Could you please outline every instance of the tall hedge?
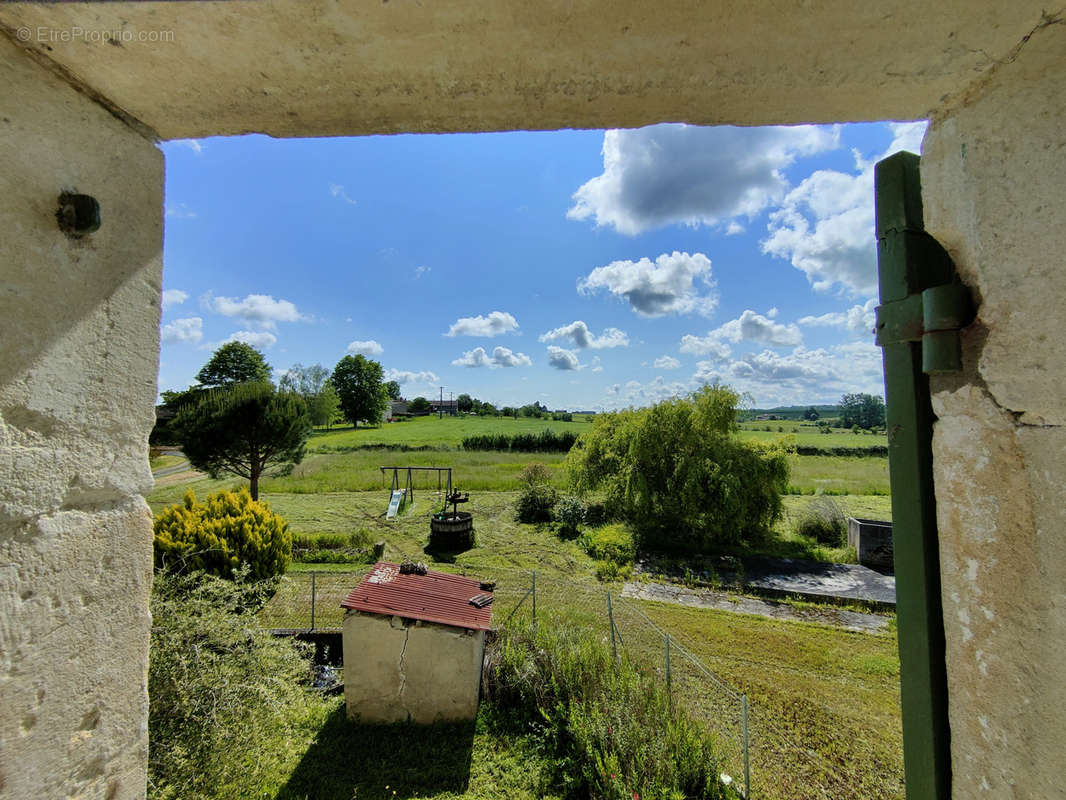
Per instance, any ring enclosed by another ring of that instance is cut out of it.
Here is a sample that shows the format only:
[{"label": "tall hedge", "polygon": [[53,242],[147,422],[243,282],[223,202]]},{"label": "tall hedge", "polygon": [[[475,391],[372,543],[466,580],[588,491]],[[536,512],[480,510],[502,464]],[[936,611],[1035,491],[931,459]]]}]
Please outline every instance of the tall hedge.
[{"label": "tall hedge", "polygon": [[242,487],[238,492],[224,491],[209,495],[204,503],[198,503],[192,490],[186,493],[182,504],[165,507],[154,519],[154,553],[157,568],[181,571],[201,571],[228,578],[243,564],[249,565],[251,578],[262,579],[283,573],[292,557],[292,536],[284,519],[271,511],[268,502],[252,500],[248,490]]},{"label": "tall hedge", "polygon": [[707,386],[688,397],[668,400],[646,409],[634,409],[597,415],[590,432],[583,435],[568,457],[569,476],[577,492],[603,491],[606,505],[635,528],[641,546],[657,550],[697,552],[764,537],[782,513],[780,496],[788,484],[788,461],[783,447],[744,442],[738,438],[736,417],[739,395],[726,386]]},{"label": "tall hedge", "polygon": [[531,452],[545,453],[550,452],[569,452],[579,437],[575,433],[568,431],[557,433],[550,429],[546,429],[538,434],[527,433],[511,435],[503,434],[492,434],[468,436],[462,440],[462,449],[470,451]]}]

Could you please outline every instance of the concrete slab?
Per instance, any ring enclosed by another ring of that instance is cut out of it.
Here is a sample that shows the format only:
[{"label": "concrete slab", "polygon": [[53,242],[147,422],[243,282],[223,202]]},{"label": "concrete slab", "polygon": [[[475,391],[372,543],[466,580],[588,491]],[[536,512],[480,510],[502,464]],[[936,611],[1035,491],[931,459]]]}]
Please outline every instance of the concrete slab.
[{"label": "concrete slab", "polygon": [[726,611],[733,613],[748,614],[791,621],[814,622],[866,633],[880,633],[887,630],[891,617],[832,608],[799,608],[785,603],[714,591],[688,588],[672,584],[631,582],[623,586],[622,597],[673,603],[680,605]]}]

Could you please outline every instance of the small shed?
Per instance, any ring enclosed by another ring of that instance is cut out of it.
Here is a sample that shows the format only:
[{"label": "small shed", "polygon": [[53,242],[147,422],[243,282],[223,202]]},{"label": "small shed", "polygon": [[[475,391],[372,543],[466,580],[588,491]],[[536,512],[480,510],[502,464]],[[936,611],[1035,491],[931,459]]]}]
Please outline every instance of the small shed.
[{"label": "small shed", "polygon": [[379,561],[344,601],[343,650],[347,717],[365,722],[412,722],[425,723],[473,719],[477,713],[486,633],[491,627],[492,598],[491,586],[471,578],[432,571],[403,573],[397,564]]}]

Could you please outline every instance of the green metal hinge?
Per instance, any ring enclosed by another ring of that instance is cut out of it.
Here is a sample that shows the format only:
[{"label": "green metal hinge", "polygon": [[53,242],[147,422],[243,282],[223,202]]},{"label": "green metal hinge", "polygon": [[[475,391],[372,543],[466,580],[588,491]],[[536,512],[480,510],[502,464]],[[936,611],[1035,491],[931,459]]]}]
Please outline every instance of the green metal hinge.
[{"label": "green metal hinge", "polygon": [[928,288],[899,300],[889,302],[876,308],[876,345],[881,346],[903,342],[922,342],[922,371],[926,374],[956,373],[962,369],[960,331],[974,320],[974,308],[969,290],[959,282],[953,282]]}]

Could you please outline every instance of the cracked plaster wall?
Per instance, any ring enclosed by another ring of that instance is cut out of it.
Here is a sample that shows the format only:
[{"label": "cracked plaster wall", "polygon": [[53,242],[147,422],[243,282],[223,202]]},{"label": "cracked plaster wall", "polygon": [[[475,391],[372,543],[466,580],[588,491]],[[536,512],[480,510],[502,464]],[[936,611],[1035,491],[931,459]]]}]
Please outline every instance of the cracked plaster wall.
[{"label": "cracked plaster wall", "polygon": [[[0,239],[0,661],[0,798],[140,798],[146,789],[148,608],[152,561],[151,516],[141,494],[152,487],[146,454],[156,387],[161,266],[163,158],[155,146],[0,37],[0,216],[5,224]],[[55,216],[59,192],[74,189],[96,196],[101,205],[103,225],[96,234],[74,241],[59,231]]]},{"label": "cracked plaster wall", "polygon": [[348,611],[344,619],[343,648],[346,708],[348,716],[366,722],[397,722],[410,721],[426,724],[442,720],[473,720],[477,712],[484,647],[484,632],[384,616]]},{"label": "cracked plaster wall", "polygon": [[1066,433],[1066,338],[1060,328],[1066,301],[1066,26],[1050,16],[1017,50],[955,106],[934,118],[923,147],[923,193],[926,227],[951,253],[963,278],[981,301],[977,322],[964,334],[964,375],[932,379],[935,424],[933,444],[946,638],[954,797],[1061,798],[1066,732]]}]

